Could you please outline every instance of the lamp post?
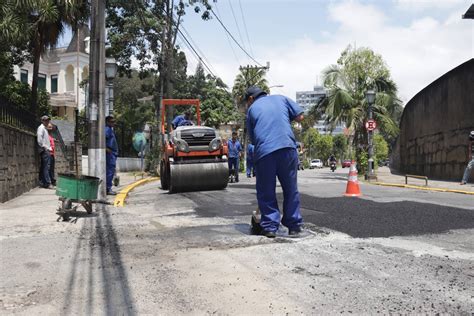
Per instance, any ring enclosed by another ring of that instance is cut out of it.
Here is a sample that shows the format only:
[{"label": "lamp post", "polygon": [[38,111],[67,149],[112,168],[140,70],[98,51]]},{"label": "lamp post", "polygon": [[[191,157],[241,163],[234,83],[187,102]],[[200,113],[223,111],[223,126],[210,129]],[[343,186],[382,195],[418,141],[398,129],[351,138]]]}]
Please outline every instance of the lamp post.
[{"label": "lamp post", "polygon": [[106,58],[105,67],[105,73],[107,85],[106,86],[106,101],[105,99],[106,107],[106,116],[112,115],[114,106],[114,97],[113,84],[113,80],[116,76],[117,72],[117,68],[116,60],[113,58]]},{"label": "lamp post", "polygon": [[[373,131],[370,127],[370,129],[368,129],[368,157],[369,155],[368,163],[367,176],[366,174],[367,180],[375,179],[374,167],[373,150]],[[368,90],[365,95],[366,95],[366,99],[368,104],[368,116],[369,120],[373,120],[372,106],[375,100],[376,95],[375,91],[371,90]]]}]

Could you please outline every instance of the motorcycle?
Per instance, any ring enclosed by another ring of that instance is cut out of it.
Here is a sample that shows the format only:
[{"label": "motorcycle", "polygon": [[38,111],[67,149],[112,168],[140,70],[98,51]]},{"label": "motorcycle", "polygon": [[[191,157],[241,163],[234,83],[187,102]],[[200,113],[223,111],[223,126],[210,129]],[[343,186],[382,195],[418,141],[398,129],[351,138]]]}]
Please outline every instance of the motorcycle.
[{"label": "motorcycle", "polygon": [[330,162],[330,168],[333,173],[336,169],[336,162]]}]

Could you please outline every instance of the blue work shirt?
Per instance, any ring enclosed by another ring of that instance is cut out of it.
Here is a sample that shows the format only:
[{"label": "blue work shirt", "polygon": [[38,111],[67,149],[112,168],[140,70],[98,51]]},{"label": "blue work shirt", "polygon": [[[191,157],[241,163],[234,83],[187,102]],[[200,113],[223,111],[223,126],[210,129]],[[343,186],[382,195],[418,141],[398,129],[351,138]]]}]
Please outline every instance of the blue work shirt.
[{"label": "blue work shirt", "polygon": [[228,141],[228,146],[229,158],[239,158],[239,154],[242,150],[242,147],[239,141],[237,139],[234,143],[231,138]]},{"label": "blue work shirt", "polygon": [[248,144],[247,149],[247,160],[253,161],[254,151],[254,145],[252,144]]},{"label": "blue work shirt", "polygon": [[291,126],[291,121],[304,112],[302,108],[294,101],[282,95],[269,95],[257,98],[250,107],[247,112],[247,126],[250,139],[252,143],[255,147],[254,152],[254,161],[256,162],[260,159],[269,154],[283,148],[296,148],[296,141]]},{"label": "blue work shirt", "polygon": [[106,148],[110,149],[114,155],[114,156],[118,156],[118,146],[115,134],[113,128],[109,127],[111,126],[106,126],[105,130],[106,132]]},{"label": "blue work shirt", "polygon": [[185,122],[185,118],[184,115],[179,115],[177,116],[173,119],[172,124],[173,128],[176,129],[184,120]]}]

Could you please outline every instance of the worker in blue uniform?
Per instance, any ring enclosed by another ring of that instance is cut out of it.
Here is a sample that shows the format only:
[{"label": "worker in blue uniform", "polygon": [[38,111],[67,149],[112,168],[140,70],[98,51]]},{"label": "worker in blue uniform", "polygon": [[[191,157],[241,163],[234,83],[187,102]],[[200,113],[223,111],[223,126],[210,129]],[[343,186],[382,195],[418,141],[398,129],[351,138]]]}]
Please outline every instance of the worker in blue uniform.
[{"label": "worker in blue uniform", "polygon": [[192,121],[191,120],[191,113],[190,111],[186,111],[184,114],[176,116],[173,120],[172,123],[173,129],[175,129],[180,126],[186,126],[193,125]]},{"label": "worker in blue uniform", "polygon": [[247,177],[249,178],[253,176],[255,176],[254,158],[254,145],[250,143],[247,146],[247,152],[246,167]]},{"label": "worker in blue uniform", "polygon": [[106,187],[108,195],[116,195],[116,192],[112,191],[112,184],[115,173],[116,166],[116,162],[118,155],[118,146],[115,134],[114,132],[115,120],[113,116],[106,116],[106,126],[105,130],[106,134]]},{"label": "worker in blue uniform", "polygon": [[235,132],[232,132],[232,137],[228,142],[228,160],[229,172],[230,176],[233,173],[235,177],[235,182],[239,182],[239,159],[241,155],[242,149],[242,147],[240,143],[237,138],[237,132],[233,131]]},{"label": "worker in blue uniform", "polygon": [[261,213],[260,225],[262,229],[262,235],[271,238],[275,237],[280,224],[280,215],[276,194],[276,177],[282,186],[284,200],[283,205],[283,215],[281,223],[289,229],[289,235],[295,236],[299,235],[302,229],[302,218],[300,210],[300,198],[297,186],[297,179],[298,157],[295,138],[291,126],[291,121],[301,122],[303,118],[303,109],[296,103],[283,95],[268,95],[258,87],[253,86],[247,89],[244,99],[248,106],[247,117],[247,126],[249,137],[254,146],[254,160],[256,168],[256,185],[258,205]]}]

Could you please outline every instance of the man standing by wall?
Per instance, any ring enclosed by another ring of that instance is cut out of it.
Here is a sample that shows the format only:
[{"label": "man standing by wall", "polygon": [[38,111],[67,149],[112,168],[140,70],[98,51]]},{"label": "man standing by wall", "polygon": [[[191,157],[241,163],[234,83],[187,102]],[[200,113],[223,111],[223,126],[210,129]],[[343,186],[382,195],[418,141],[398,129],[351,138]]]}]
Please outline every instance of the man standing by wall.
[{"label": "man standing by wall", "polygon": [[469,162],[465,169],[463,177],[461,183],[461,185],[466,185],[469,180],[469,178],[471,171],[474,167],[474,131],[471,131],[469,137]]},{"label": "man standing by wall", "polygon": [[52,123],[49,123],[47,127],[51,148],[50,162],[49,173],[50,180],[52,185],[56,187],[55,168],[55,140],[53,136],[54,126]]},{"label": "man standing by wall", "polygon": [[48,132],[47,127],[50,121],[49,117],[45,115],[41,117],[42,124],[38,127],[37,132],[37,142],[39,149],[40,157],[41,161],[39,173],[39,178],[40,186],[44,188],[53,188],[49,174],[50,164],[50,158],[52,150]]},{"label": "man standing by wall", "polygon": [[299,105],[285,96],[277,95],[268,96],[263,90],[255,86],[249,88],[244,97],[248,107],[247,118],[247,124],[250,140],[254,145],[254,160],[257,174],[256,185],[258,205],[261,213],[260,225],[262,229],[262,235],[271,238],[275,237],[280,224],[280,214],[276,197],[276,177],[280,181],[284,196],[282,224],[289,229],[289,235],[296,236],[301,233],[302,219],[300,211],[300,199],[297,184],[298,155],[296,148],[296,141],[291,126],[291,121],[301,122],[303,118],[303,111]]},{"label": "man standing by wall", "polygon": [[108,195],[116,195],[116,192],[112,191],[112,186],[113,178],[115,174],[116,165],[116,161],[118,156],[118,146],[115,134],[113,129],[115,124],[114,116],[106,116],[106,130],[105,128],[106,135],[106,186]]},{"label": "man standing by wall", "polygon": [[229,171],[230,173],[234,172],[235,178],[235,182],[239,182],[239,159],[241,154],[242,148],[241,144],[240,143],[237,139],[237,132],[233,131],[235,132],[232,132],[232,139],[228,140],[228,144],[229,156],[228,161],[229,167]]}]

